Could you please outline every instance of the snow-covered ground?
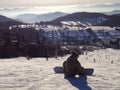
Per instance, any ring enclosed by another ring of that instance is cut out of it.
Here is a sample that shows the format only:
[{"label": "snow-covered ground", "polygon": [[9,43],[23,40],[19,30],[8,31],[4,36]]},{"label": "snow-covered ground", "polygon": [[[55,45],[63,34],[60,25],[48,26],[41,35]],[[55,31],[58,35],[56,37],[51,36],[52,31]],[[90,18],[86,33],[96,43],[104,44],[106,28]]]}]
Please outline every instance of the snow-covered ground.
[{"label": "snow-covered ground", "polygon": [[63,74],[57,74],[54,72],[54,68],[57,66],[62,66],[62,63],[67,59],[69,55],[64,57],[59,57],[59,60],[54,58],[49,58],[48,61],[44,58],[33,58],[28,61],[27,59],[23,57],[8,59],[0,59],[0,90],[120,90],[120,50],[108,49],[103,49],[101,50],[96,50],[92,52],[88,52],[83,55],[81,55],[79,56],[79,60],[84,67],[90,67],[95,69],[94,74],[91,76],[82,76],[79,78],[71,78],[65,79]]}]

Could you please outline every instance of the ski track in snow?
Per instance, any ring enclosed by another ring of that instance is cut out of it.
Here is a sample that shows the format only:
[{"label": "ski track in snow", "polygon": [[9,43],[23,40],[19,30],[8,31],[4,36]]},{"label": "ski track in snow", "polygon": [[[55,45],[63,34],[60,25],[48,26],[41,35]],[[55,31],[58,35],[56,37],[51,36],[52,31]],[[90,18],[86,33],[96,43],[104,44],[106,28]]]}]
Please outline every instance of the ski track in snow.
[{"label": "ski track in snow", "polygon": [[82,76],[79,78],[70,78],[66,79],[63,74],[56,74],[54,71],[54,67],[58,66],[62,66],[62,63],[67,59],[69,55],[68,55],[64,57],[59,57],[58,56],[59,60],[54,58],[49,58],[48,61],[44,58],[33,58],[28,61],[26,58],[22,57],[7,59],[0,59],[0,90],[120,90],[120,52],[119,50],[109,49],[103,49],[101,50],[96,50],[92,52],[87,52],[87,54],[81,55],[79,56],[79,60],[83,66],[87,68],[89,67],[94,68],[94,74],[91,76]]}]

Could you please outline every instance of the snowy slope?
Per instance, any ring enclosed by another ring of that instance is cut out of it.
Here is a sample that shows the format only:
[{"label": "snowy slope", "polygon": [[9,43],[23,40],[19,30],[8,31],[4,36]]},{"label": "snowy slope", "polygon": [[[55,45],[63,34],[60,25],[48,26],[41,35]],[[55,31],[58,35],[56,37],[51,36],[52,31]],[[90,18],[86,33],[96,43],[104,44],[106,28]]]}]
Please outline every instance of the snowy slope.
[{"label": "snowy slope", "polygon": [[65,25],[78,26],[90,26],[100,24],[103,22],[109,20],[106,18],[102,17],[98,17],[96,18],[84,18],[78,21],[61,21],[62,24]]},{"label": "snowy slope", "polygon": [[63,57],[59,57],[58,59],[53,58],[49,58],[48,61],[44,58],[33,58],[28,61],[28,60],[23,57],[8,59],[1,59],[0,62],[0,90],[120,90],[120,56],[120,52],[119,50],[108,49],[104,49],[100,50],[96,50],[92,52],[89,52],[79,56],[79,60],[84,67],[90,67],[95,69],[93,76],[81,76],[80,78],[72,79],[74,78],[66,79],[65,79],[63,74],[56,74],[53,69],[57,66],[62,66],[62,63],[69,57],[67,56]]}]

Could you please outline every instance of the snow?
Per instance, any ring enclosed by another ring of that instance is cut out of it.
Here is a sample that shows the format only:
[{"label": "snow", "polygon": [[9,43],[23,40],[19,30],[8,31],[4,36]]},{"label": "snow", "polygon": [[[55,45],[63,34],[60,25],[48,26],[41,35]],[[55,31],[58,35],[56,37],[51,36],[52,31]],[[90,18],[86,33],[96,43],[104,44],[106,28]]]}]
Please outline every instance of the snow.
[{"label": "snow", "polygon": [[96,30],[98,31],[99,30],[112,31],[116,29],[114,28],[109,27],[111,26],[89,26],[86,28],[92,28],[93,31],[97,31]]},{"label": "snow", "polygon": [[85,18],[81,21],[88,24],[89,25],[95,25],[103,22],[104,21],[108,20],[107,19],[103,17],[99,17],[95,18]]},{"label": "snow", "polygon": [[107,48],[109,49],[102,49],[91,52],[84,53],[84,54],[79,56],[79,60],[83,66],[87,68],[87,67],[94,68],[94,74],[91,76],[80,76],[80,78],[70,78],[66,79],[63,74],[57,74],[54,72],[54,68],[57,66],[62,66],[62,64],[69,56],[69,55],[62,57],[58,57],[58,59],[54,58],[49,58],[48,61],[44,58],[32,58],[29,60],[28,60],[24,57],[13,58],[9,59],[0,59],[0,90],[120,90],[120,51],[118,50],[111,49]]}]

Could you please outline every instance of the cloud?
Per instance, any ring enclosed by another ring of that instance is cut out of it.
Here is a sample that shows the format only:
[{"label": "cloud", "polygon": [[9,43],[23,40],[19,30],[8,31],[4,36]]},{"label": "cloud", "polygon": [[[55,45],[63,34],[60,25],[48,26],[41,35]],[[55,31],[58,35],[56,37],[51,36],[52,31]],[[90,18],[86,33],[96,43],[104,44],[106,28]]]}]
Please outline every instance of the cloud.
[{"label": "cloud", "polygon": [[49,6],[33,7],[25,7],[9,8],[0,8],[0,14],[3,15],[11,17],[15,17],[16,15],[28,13],[37,14],[42,14],[50,12],[54,12],[58,11],[68,13],[79,12],[83,11],[90,12],[107,12],[115,10],[120,10],[120,3],[107,3],[105,4],[101,4],[91,5],[93,4],[89,5],[70,5],[54,6]]}]

